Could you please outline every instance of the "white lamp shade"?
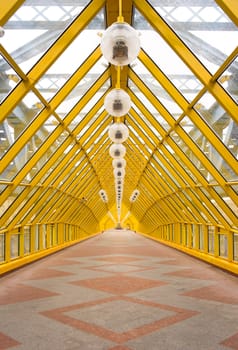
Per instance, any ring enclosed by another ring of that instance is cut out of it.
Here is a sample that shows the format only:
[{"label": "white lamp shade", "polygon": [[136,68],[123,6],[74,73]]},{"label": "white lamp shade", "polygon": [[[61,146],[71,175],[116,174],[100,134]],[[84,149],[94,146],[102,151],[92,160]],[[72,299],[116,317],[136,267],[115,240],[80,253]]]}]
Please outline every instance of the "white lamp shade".
[{"label": "white lamp shade", "polygon": [[131,101],[130,97],[123,89],[115,88],[110,91],[106,96],[104,100],[104,106],[106,110],[110,115],[118,117],[126,115],[129,111],[131,107]]},{"label": "white lamp shade", "polygon": [[129,135],[129,130],[127,126],[123,123],[115,123],[111,125],[110,126],[108,132],[109,138],[115,143],[122,143],[126,141]]},{"label": "white lamp shade", "polygon": [[125,170],[124,168],[118,169],[120,168],[115,168],[117,169],[114,169],[113,173],[115,178],[117,179],[118,178],[123,178],[125,175]]},{"label": "white lamp shade", "polygon": [[124,145],[120,144],[113,144],[110,146],[109,153],[112,158],[122,158],[124,157],[126,153],[126,149]]},{"label": "white lamp shade", "polygon": [[123,158],[119,158],[117,159],[113,159],[112,164],[112,165],[114,169],[117,168],[125,168],[126,166],[126,160]]},{"label": "white lamp shade", "polygon": [[104,32],[101,43],[101,50],[103,55],[110,63],[114,65],[119,66],[127,65],[134,61],[138,55],[140,50],[140,43],[139,36],[136,30],[127,23],[125,22],[115,22]]}]

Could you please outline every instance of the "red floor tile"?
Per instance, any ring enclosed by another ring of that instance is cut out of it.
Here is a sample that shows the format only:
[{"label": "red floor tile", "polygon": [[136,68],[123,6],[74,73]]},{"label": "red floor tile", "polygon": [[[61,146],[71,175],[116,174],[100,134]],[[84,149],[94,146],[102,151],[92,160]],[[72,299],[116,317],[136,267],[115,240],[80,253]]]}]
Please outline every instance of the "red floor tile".
[{"label": "red floor tile", "polygon": [[15,346],[20,345],[20,343],[16,341],[10,337],[9,337],[6,335],[0,332],[0,350],[3,350],[8,349]]},{"label": "red floor tile", "polygon": [[149,288],[158,287],[166,284],[165,282],[146,279],[134,277],[129,277],[120,275],[116,275],[118,276],[91,279],[76,281],[70,283],[72,284],[94,289],[114,294],[126,294]]},{"label": "red floor tile", "polygon": [[135,261],[142,260],[142,259],[132,257],[114,256],[116,257],[111,256],[111,257],[98,258],[94,260],[97,261],[104,261],[114,263],[126,263]]},{"label": "red floor tile", "polygon": [[54,296],[58,295],[57,293],[53,293],[48,291],[33,287],[21,285],[17,285],[12,286],[10,285],[5,287],[0,290],[0,305],[14,304],[14,303],[30,301],[31,300],[45,298]]},{"label": "red floor tile", "polygon": [[211,286],[205,287],[188,292],[187,292],[183,294],[182,295],[200,299],[204,299],[214,301],[216,301],[227,304],[232,304],[237,305],[238,303],[238,293],[237,284],[234,283],[234,287],[233,289],[231,283],[226,282],[224,285],[221,281],[221,283]]},{"label": "red floor tile", "polygon": [[[156,303],[128,297],[112,297],[103,299],[96,301],[73,305],[70,306],[43,312],[41,314],[71,327],[81,330],[120,344],[139,337],[147,335],[151,333],[170,326],[176,323],[179,323],[198,314],[198,312],[175,307],[169,305]],[[142,326],[137,327],[121,333],[110,330],[92,323],[86,322],[82,320],[66,315],[66,313],[82,308],[86,308],[95,305],[116,301],[117,300],[124,300],[128,302],[144,305],[172,312],[172,315],[163,318],[151,323],[146,323]]]},{"label": "red floor tile", "polygon": [[222,342],[221,344],[226,346],[234,350],[237,350],[238,348],[238,333],[236,333],[236,334]]}]

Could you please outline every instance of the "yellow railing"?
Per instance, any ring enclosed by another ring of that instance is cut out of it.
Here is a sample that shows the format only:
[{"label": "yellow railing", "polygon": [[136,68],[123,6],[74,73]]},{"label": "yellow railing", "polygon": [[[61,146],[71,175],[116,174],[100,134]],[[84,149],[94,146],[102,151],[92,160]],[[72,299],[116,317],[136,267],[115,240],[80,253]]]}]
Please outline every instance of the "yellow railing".
[{"label": "yellow railing", "polygon": [[87,232],[80,227],[79,226],[65,223],[50,223],[46,224],[40,224],[20,226],[16,227],[11,231],[0,231],[0,275],[20,267],[24,265],[44,257],[79,242],[97,235],[98,233],[94,234]]},{"label": "yellow railing", "polygon": [[160,242],[174,248],[212,264],[218,267],[229,271],[235,274],[238,274],[238,230],[234,230],[228,231],[220,226],[188,223],[176,223],[174,224],[162,225],[152,232],[146,233],[142,226],[140,229],[141,234],[147,237]]}]

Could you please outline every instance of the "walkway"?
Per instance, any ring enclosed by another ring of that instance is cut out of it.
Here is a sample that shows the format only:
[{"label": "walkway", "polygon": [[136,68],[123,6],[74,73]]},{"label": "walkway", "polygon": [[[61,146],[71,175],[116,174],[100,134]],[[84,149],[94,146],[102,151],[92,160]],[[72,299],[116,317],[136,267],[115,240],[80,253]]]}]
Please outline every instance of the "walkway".
[{"label": "walkway", "polygon": [[158,350],[221,350],[238,349],[238,278],[191,257],[128,231],[117,231],[108,232],[57,253],[5,276],[0,279],[0,349],[23,350]]}]

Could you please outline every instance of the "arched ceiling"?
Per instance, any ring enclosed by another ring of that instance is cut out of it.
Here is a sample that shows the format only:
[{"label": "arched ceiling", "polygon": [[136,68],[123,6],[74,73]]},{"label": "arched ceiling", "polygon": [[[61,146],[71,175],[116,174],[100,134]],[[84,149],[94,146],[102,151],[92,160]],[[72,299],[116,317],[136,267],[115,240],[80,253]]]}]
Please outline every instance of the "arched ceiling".
[{"label": "arched ceiling", "polygon": [[[122,0],[123,18],[140,33],[141,50],[137,59],[130,65],[122,68],[120,80],[121,86],[131,96],[132,108],[121,120],[129,127],[129,138],[124,144],[127,150],[125,158],[127,162],[122,205],[122,222],[132,217],[142,231],[150,232],[160,225],[179,222],[210,223],[230,229],[238,229],[238,168],[237,164],[238,146],[238,28],[238,0],[196,0],[192,1],[186,0]],[[111,225],[115,225],[117,218],[112,160],[108,152],[111,142],[108,136],[108,127],[116,120],[104,110],[104,96],[116,85],[116,69],[108,63],[102,55],[100,48],[101,35],[107,26],[115,22],[118,16],[118,2],[114,0],[11,0],[0,2],[0,24],[6,32],[0,40],[0,127],[1,175],[0,182],[1,230],[12,230],[18,225],[37,223],[61,222],[76,224],[91,232],[98,230],[100,223],[108,219]],[[109,198],[107,204],[100,200],[99,190],[104,188]],[[140,195],[134,203],[129,200],[134,189],[140,190]]]}]

